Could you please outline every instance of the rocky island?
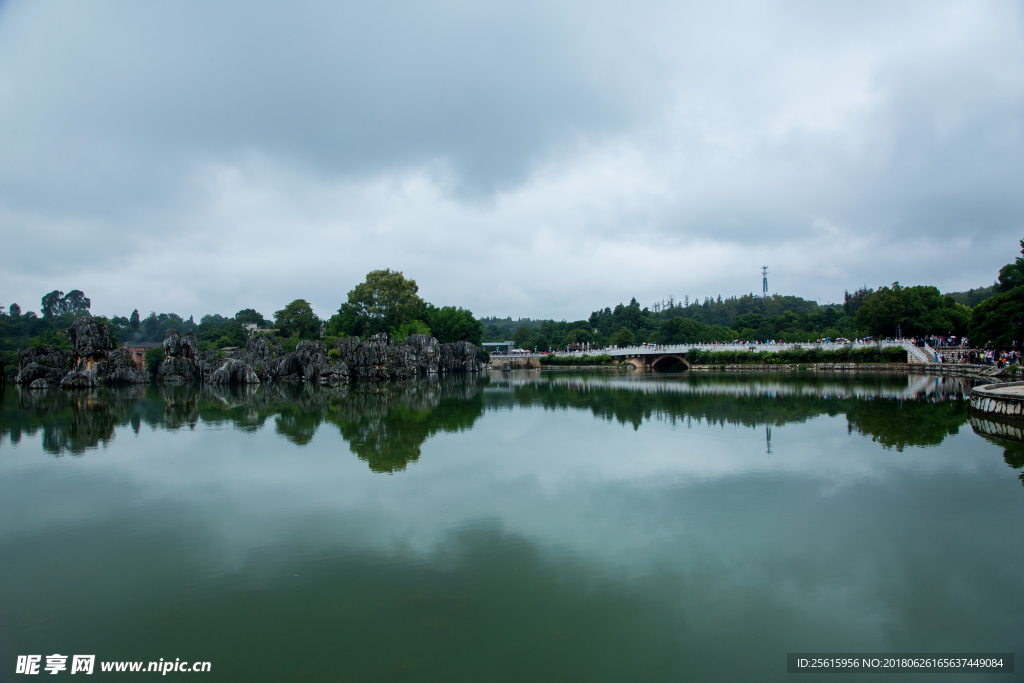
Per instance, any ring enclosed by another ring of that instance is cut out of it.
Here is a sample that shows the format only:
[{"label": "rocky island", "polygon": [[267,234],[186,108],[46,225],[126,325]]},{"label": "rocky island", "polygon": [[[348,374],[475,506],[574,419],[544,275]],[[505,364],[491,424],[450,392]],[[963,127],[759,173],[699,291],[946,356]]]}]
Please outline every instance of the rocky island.
[{"label": "rocky island", "polygon": [[[339,339],[332,349],[317,341],[300,341],[293,352],[285,352],[281,341],[273,337],[257,336],[249,339],[245,348],[227,352],[215,350],[200,352],[195,334],[168,330],[163,341],[164,358],[156,370],[153,380],[164,383],[256,384],[271,381],[302,381],[329,384],[406,378],[435,373],[478,372],[485,368],[485,355],[476,345],[463,341],[440,345],[434,337],[421,334],[409,336],[395,345],[387,334],[377,334],[364,341],[357,337]],[[19,351],[19,370],[15,382],[36,389],[60,386],[65,389],[90,388],[105,384],[140,384],[149,382],[147,375],[137,367],[127,351],[119,348],[107,325],[87,314],[76,319],[67,330],[72,344],[70,352],[48,344]]]}]

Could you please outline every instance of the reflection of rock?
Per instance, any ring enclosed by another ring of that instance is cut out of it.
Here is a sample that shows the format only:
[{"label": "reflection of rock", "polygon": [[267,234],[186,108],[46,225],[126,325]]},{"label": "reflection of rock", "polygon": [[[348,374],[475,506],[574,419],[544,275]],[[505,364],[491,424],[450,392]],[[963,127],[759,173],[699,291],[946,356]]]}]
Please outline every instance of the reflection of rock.
[{"label": "reflection of rock", "polygon": [[142,387],[112,387],[70,392],[66,392],[55,389],[19,391],[19,414],[25,418],[21,424],[3,426],[3,431],[9,431],[12,442],[16,443],[24,433],[42,432],[42,447],[45,452],[59,456],[67,452],[80,454],[112,439],[118,426],[129,426],[137,400],[142,396]]},{"label": "reflection of rock", "polygon": [[173,382],[170,386],[160,387],[159,395],[163,400],[163,425],[171,429],[176,429],[185,426],[194,427],[199,418],[198,403],[200,390],[196,384],[183,384],[175,386]]},{"label": "reflection of rock", "polygon": [[210,375],[209,380],[210,384],[257,384],[261,382],[251,367],[247,364],[241,361],[234,359],[229,359],[218,369]]},{"label": "reflection of rock", "polygon": [[19,384],[30,384],[38,379],[45,379],[49,384],[57,385],[68,371],[71,364],[71,354],[67,351],[48,345],[19,350],[19,372],[15,381]]},{"label": "reflection of rock", "polygon": [[400,472],[419,457],[423,443],[435,433],[467,430],[483,413],[483,377],[467,374],[429,375],[413,380],[372,384],[362,383],[323,385],[318,382],[274,382],[258,384],[155,384],[148,386],[91,386],[89,373],[71,373],[82,385],[79,391],[65,392],[54,389],[21,390],[17,423],[0,423],[0,434],[8,432],[15,443],[23,430],[32,433],[43,430],[43,446],[49,453],[80,452],[113,438],[118,426],[138,430],[142,423],[165,429],[193,427],[201,421],[210,424],[224,423],[245,431],[259,431],[270,423],[275,431],[296,445],[307,444],[325,424],[336,426],[352,451],[375,472]]},{"label": "reflection of rock", "polygon": [[165,357],[158,370],[157,375],[158,380],[165,383],[177,383],[202,381],[203,373],[198,361],[198,345],[193,331],[182,335],[176,330],[167,330],[163,344]]}]

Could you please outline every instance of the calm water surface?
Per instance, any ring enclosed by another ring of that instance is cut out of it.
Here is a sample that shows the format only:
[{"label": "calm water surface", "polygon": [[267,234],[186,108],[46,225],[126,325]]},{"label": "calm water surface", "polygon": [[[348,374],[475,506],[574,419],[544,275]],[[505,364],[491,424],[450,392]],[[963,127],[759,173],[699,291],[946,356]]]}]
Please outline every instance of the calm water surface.
[{"label": "calm water surface", "polygon": [[[98,660],[210,660],[211,673],[167,675],[213,681],[763,681],[786,679],[786,652],[1024,652],[1024,489],[1020,478],[1024,449],[972,427],[958,382],[918,377],[583,375],[533,372],[330,389],[300,384],[242,388],[154,387],[70,393],[7,389],[0,412],[0,680],[26,680],[13,674],[17,654],[95,654]],[[153,674],[107,674],[95,678],[153,678]],[[875,675],[871,681],[924,679]],[[943,674],[943,682],[978,678]]]}]

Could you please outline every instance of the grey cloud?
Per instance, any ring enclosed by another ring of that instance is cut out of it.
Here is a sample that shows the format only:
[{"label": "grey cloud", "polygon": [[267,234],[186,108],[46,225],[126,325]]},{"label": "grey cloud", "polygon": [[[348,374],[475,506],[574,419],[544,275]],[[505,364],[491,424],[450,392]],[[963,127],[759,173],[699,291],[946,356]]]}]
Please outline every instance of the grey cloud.
[{"label": "grey cloud", "polygon": [[[55,286],[84,288],[104,312],[157,308],[195,313],[254,305],[270,310],[301,295],[328,313],[370,267],[403,267],[431,297],[489,313],[573,318],[634,295],[646,303],[667,295],[740,294],[759,287],[759,264],[769,262],[778,291],[833,301],[860,284],[931,283],[947,290],[987,284],[1024,234],[1024,11],[1013,2],[828,5],[801,3],[476,3],[154,4],[13,2],[0,6],[0,214],[5,246],[20,257],[0,274],[2,298],[32,302]],[[142,298],[129,296],[123,282],[142,277],[152,283]]]}]

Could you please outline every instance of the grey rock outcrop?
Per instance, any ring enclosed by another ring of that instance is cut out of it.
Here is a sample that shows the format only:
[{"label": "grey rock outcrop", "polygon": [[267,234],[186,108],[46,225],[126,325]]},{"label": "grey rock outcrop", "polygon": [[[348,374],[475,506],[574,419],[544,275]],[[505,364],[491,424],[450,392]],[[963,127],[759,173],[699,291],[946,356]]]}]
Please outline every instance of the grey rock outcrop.
[{"label": "grey rock outcrop", "polygon": [[432,374],[440,371],[440,346],[436,338],[426,335],[409,335],[401,344],[397,345],[406,366],[413,368],[415,374]]},{"label": "grey rock outcrop", "polygon": [[96,321],[91,315],[86,314],[75,319],[67,330],[73,347],[74,363],[73,370],[79,372],[90,371],[98,375],[105,375],[109,353],[116,348],[116,342],[107,325]]},{"label": "grey rock outcrop", "polygon": [[14,380],[17,384],[30,384],[40,379],[45,380],[52,386],[56,386],[71,369],[71,355],[68,351],[51,346],[47,343],[42,345],[18,351],[17,356],[18,373]]},{"label": "grey rock outcrop", "polygon": [[244,351],[237,352],[236,358],[249,365],[260,380],[264,382],[278,378],[276,368],[278,358],[283,355],[283,348],[279,340],[260,335],[249,339]]},{"label": "grey rock outcrop", "polygon": [[471,342],[461,341],[440,345],[440,372],[481,372],[485,367],[485,357],[481,349]]},{"label": "grey rock outcrop", "polygon": [[343,383],[349,381],[351,374],[347,364],[337,359],[338,353],[331,354],[323,343],[312,341],[300,341],[295,351],[269,361],[272,376],[276,379],[289,380],[299,380],[324,383]]},{"label": "grey rock outcrop", "polygon": [[228,359],[224,364],[210,375],[209,383],[214,384],[259,384],[260,380],[251,367],[247,364],[239,360],[233,359]]},{"label": "grey rock outcrop", "polygon": [[15,381],[19,384],[30,384],[38,379],[44,379],[52,386],[57,386],[70,369],[72,362],[72,356],[70,352],[47,345],[19,350],[19,372]]},{"label": "grey rock outcrop", "polygon": [[109,384],[144,384],[148,382],[144,373],[138,368],[127,349],[112,350],[107,357],[104,381]]},{"label": "grey rock outcrop", "polygon": [[70,389],[93,388],[99,386],[99,382],[96,377],[95,373],[91,370],[86,370],[82,371],[73,371],[67,374],[60,383],[61,389]]},{"label": "grey rock outcrop", "polygon": [[58,385],[67,373],[67,369],[61,369],[43,365],[36,363],[30,363],[21,367],[16,380],[18,384],[31,384],[38,380],[43,380],[54,386]]},{"label": "grey rock outcrop", "polygon": [[75,319],[67,330],[73,348],[70,352],[47,345],[19,351],[20,370],[16,381],[34,388],[59,386],[66,389],[94,387],[101,383],[146,383],[146,377],[137,367],[126,349],[116,349],[116,341],[107,325],[87,314]]},{"label": "grey rock outcrop", "polygon": [[47,389],[53,385],[46,379],[40,378],[33,381],[29,384],[29,389]]},{"label": "grey rock outcrop", "polygon": [[406,365],[402,351],[390,343],[388,335],[382,333],[371,336],[366,342],[361,342],[355,337],[339,341],[336,346],[339,352],[339,359],[348,366],[353,380],[371,381],[408,378],[415,375],[415,369]]},{"label": "grey rock outcrop", "polygon": [[176,330],[167,330],[163,344],[165,357],[157,372],[158,381],[170,383],[199,382],[203,380],[203,372],[198,359],[198,344],[193,331],[182,335]]},{"label": "grey rock outcrop", "polygon": [[198,357],[198,344],[194,332],[188,332],[183,335],[176,330],[171,329],[166,332],[163,344],[165,357],[175,357],[195,361]]}]

